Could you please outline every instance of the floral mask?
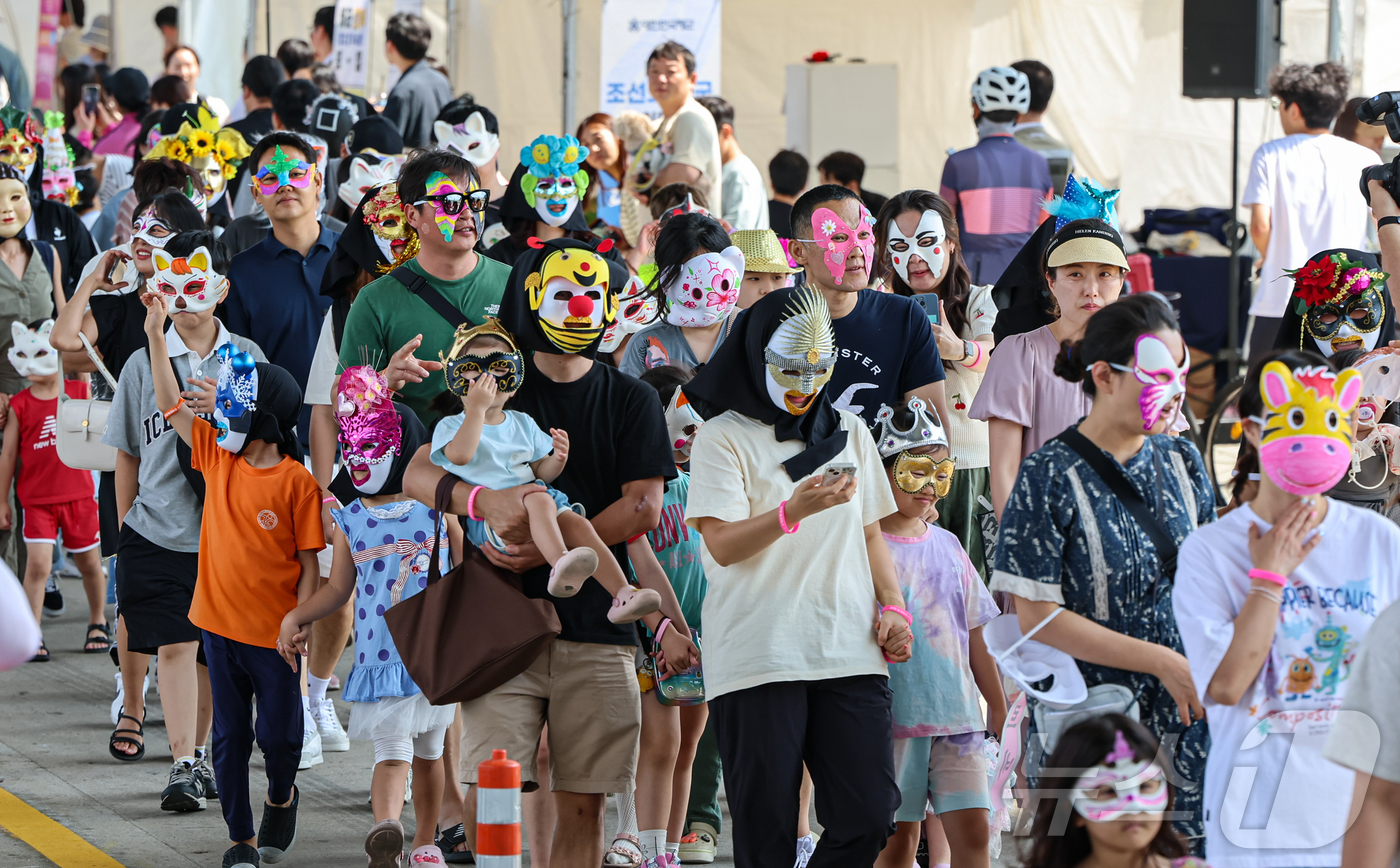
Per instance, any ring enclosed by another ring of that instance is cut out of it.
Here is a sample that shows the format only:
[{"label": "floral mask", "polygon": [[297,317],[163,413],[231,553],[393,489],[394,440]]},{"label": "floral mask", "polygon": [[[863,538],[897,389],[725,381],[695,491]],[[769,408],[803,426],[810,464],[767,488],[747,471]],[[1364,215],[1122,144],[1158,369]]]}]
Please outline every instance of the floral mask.
[{"label": "floral mask", "polygon": [[871,226],[873,222],[864,204],[859,204],[860,217],[855,227],[850,226],[834,211],[828,208],[819,208],[814,211],[811,220],[813,239],[797,239],[817,244],[823,249],[823,259],[837,285],[841,285],[846,273],[846,261],[853,248],[863,253],[865,274],[868,274],[873,262],[874,236]]},{"label": "floral mask", "polygon": [[196,313],[208,310],[217,304],[228,288],[228,278],[213,270],[211,252],[202,245],[186,257],[174,257],[158,248],[152,251],[152,260],[156,269],[153,278],[155,289],[167,298],[172,313],[183,311]]},{"label": "floral mask", "polygon": [[437,121],[434,125],[434,135],[439,147],[445,150],[457,152],[471,162],[479,169],[484,167],[497,155],[499,148],[499,135],[487,131],[484,117],[479,110],[471,114],[461,124],[451,125],[444,121]]},{"label": "floral mask", "polygon": [[351,158],[349,175],[346,181],[339,186],[337,192],[340,199],[352,210],[357,207],[367,192],[371,189],[388,183],[396,179],[402,167],[403,157],[380,157],[377,162],[372,162],[374,155],[370,154],[360,154]]},{"label": "floral mask", "polygon": [[1366,353],[1377,346],[1386,315],[1386,287],[1387,273],[1366,268],[1363,263],[1350,261],[1343,252],[1312,258],[1303,268],[1288,272],[1294,280],[1297,312],[1303,316],[1304,334],[1312,339],[1315,348],[1327,357],[1348,349],[1361,349]]},{"label": "floral mask", "polygon": [[613,352],[621,346],[624,339],[628,336],[635,333],[656,320],[659,304],[655,296],[646,291],[644,282],[634,274],[629,279],[619,296],[617,318],[606,328],[600,348],[601,352]]},{"label": "floral mask", "polygon": [[226,343],[216,351],[221,362],[215,392],[214,423],[218,432],[216,445],[234,454],[241,454],[251,430],[258,391],[258,375],[254,358],[231,343]]},{"label": "floral mask", "polygon": [[368,495],[378,494],[389,477],[393,461],[401,449],[402,429],[385,377],[370,365],[350,367],[342,372],[336,386],[335,409],[340,435],[341,452],[352,483],[357,490]]},{"label": "floral mask", "polygon": [[1264,366],[1260,384],[1265,410],[1264,418],[1252,420],[1261,425],[1259,453],[1261,469],[1282,490],[1302,497],[1326,492],[1344,477],[1351,463],[1353,441],[1349,415],[1359,402],[1364,380],[1362,373],[1351,367],[1338,374],[1321,367],[1290,369],[1282,362],[1272,361]]},{"label": "floral mask", "polygon": [[667,322],[678,327],[703,327],[713,325],[724,319],[737,303],[740,282],[744,273],[745,257],[738,246],[731,246],[719,253],[706,253],[692,258],[683,264],[677,279],[663,289],[668,300]]},{"label": "floral mask", "polygon": [[1162,769],[1153,760],[1139,760],[1121,732],[1117,732],[1113,749],[1100,764],[1089,768],[1078,780],[1072,794],[1074,809],[1090,822],[1110,822],[1131,814],[1165,812],[1168,800],[1168,789]]},{"label": "floral mask", "polygon": [[570,136],[538,136],[531,145],[521,149],[521,161],[528,169],[519,181],[527,203],[534,208],[540,220],[553,227],[559,227],[568,222],[585,193],[589,182],[587,174],[581,170],[580,163],[588,154],[577,138]]},{"label": "floral mask", "polygon": [[1144,387],[1139,398],[1140,410],[1144,432],[1152,429],[1157,423],[1168,404],[1186,391],[1186,378],[1190,369],[1189,355],[1183,363],[1178,366],[1170,350],[1162,340],[1153,334],[1143,334],[1136,339],[1134,361],[1131,367],[1110,362],[1110,367],[1120,371],[1132,373]]},{"label": "floral mask", "polygon": [[0,161],[8,164],[18,169],[27,181],[37,158],[37,146],[43,139],[37,124],[31,115],[11,105],[0,109],[0,124],[3,128],[0,132]]},{"label": "floral mask", "polygon": [[911,258],[917,256],[926,263],[935,281],[943,275],[947,259],[946,239],[947,233],[941,216],[937,211],[927,210],[921,216],[913,236],[905,236],[894,219],[889,222],[886,246],[895,270],[907,285],[909,280],[908,273]]},{"label": "floral mask", "polygon": [[12,322],[11,327],[13,343],[8,352],[8,359],[20,377],[28,377],[53,375],[59,373],[59,356],[48,340],[54,324],[53,319],[44,321],[37,330],[32,330],[19,322]]}]

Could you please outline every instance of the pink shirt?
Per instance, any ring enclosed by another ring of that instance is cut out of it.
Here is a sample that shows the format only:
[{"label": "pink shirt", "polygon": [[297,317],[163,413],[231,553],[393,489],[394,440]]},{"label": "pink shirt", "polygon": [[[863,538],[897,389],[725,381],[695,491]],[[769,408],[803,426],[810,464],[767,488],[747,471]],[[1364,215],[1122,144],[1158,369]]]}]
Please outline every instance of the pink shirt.
[{"label": "pink shirt", "polygon": [[1081,385],[1064,380],[1054,373],[1053,365],[1060,346],[1049,329],[1049,325],[1028,333],[1009,336],[1001,341],[993,352],[981,386],[968,412],[970,418],[986,420],[993,418],[1004,419],[1023,426],[1022,459],[1089,413],[1093,400],[1082,391]]},{"label": "pink shirt", "polygon": [[133,142],[140,132],[141,119],[133,112],[125,115],[118,123],[113,126],[98,140],[93,148],[94,154],[130,154]]}]

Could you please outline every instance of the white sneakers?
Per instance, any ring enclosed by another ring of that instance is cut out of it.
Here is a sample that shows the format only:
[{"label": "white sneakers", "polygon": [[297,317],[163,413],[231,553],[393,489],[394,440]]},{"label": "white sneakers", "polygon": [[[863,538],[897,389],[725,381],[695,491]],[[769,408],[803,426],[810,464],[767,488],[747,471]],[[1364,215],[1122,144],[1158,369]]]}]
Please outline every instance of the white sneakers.
[{"label": "white sneakers", "polygon": [[311,712],[321,739],[321,748],[323,752],[339,752],[348,751],[350,746],[348,737],[340,722],[332,699],[324,698],[320,702],[311,704]]},{"label": "white sneakers", "polygon": [[298,770],[305,771],[323,762],[323,751],[322,740],[318,725],[307,705],[307,699],[303,697],[304,720],[302,752]]}]

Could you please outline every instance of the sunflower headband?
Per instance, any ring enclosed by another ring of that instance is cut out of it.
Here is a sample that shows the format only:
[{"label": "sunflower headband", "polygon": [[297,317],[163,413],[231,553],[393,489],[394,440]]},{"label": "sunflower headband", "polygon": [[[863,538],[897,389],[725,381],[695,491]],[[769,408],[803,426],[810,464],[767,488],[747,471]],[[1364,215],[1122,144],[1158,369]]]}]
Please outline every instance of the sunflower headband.
[{"label": "sunflower headband", "polygon": [[251,154],[251,148],[239,132],[230,128],[220,128],[218,121],[205,107],[200,106],[195,125],[187,114],[176,134],[159,139],[146,155],[145,159],[157,159],[167,157],[175,161],[188,164],[194,158],[212,155],[217,160],[227,177],[232,177],[243,160]]}]

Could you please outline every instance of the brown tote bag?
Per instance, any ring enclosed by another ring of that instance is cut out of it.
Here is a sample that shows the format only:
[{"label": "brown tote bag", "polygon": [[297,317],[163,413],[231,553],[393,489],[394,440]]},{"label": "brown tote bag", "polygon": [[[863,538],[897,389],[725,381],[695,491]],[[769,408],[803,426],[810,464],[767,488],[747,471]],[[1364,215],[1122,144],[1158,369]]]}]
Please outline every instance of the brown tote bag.
[{"label": "brown tote bag", "polygon": [[386,610],[384,617],[405,667],[431,704],[444,705],[477,699],[527,669],[562,630],[558,616],[551,602],[525,597],[516,575],[495,566],[474,546],[467,542],[465,559],[443,576],[439,566],[438,541],[442,518],[458,478],[445,475],[436,489],[434,547],[426,589]]}]

